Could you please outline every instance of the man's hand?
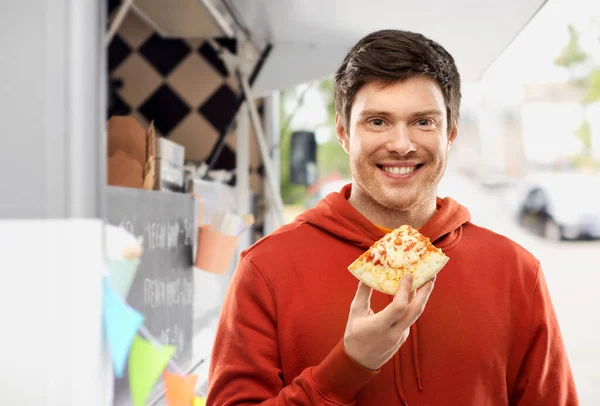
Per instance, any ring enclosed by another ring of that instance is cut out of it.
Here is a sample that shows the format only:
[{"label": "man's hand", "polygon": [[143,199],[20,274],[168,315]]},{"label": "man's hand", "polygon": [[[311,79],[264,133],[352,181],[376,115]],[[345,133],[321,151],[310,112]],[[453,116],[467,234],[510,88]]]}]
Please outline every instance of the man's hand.
[{"label": "man's hand", "polygon": [[370,300],[373,289],[360,282],[354,299],[352,303],[344,337],[344,347],[349,356],[364,367],[371,370],[377,370],[388,361],[408,338],[410,327],[422,313],[433,289],[435,277],[420,288],[416,292],[410,293],[410,289],[412,285],[412,275],[407,275],[402,279],[399,289],[392,302],[384,309],[375,315],[370,306]]}]

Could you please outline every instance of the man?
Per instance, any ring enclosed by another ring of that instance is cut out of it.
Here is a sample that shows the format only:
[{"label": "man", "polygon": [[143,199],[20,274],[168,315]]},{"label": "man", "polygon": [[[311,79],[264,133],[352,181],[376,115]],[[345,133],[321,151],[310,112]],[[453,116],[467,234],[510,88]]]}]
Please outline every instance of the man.
[{"label": "man", "polygon": [[[416,33],[387,30],[368,35],[354,46],[335,75],[336,129],[340,144],[348,154],[353,180],[338,193],[330,194],[317,205],[243,253],[226,297],[211,362],[208,405],[475,405],[578,405],[575,387],[555,315],[539,262],[527,251],[506,238],[472,224],[468,210],[450,198],[436,199],[437,186],[445,171],[449,148],[457,136],[460,99],[460,79],[453,58],[438,44]],[[451,259],[435,279],[409,295],[410,279],[406,277],[394,298],[372,290],[352,277],[346,267],[385,233],[406,223],[418,229]]]}]

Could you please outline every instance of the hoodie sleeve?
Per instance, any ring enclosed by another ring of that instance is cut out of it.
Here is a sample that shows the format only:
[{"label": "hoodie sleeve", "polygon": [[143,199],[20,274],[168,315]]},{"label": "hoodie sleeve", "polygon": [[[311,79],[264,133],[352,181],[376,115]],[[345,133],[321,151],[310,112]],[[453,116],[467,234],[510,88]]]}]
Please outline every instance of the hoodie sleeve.
[{"label": "hoodie sleeve", "polygon": [[557,319],[549,293],[541,266],[538,266],[537,277],[533,298],[532,321],[527,351],[518,375],[515,388],[511,397],[510,405],[549,405],[566,406],[579,405],[575,385]]},{"label": "hoodie sleeve", "polygon": [[263,275],[249,259],[242,257],[233,277],[225,299],[213,349],[209,371],[208,406],[259,405],[285,405],[289,404],[306,405],[355,405],[354,397],[378,372],[365,369],[347,356],[341,340],[320,364],[307,368],[288,385],[284,387],[277,337],[277,314],[272,293]]}]

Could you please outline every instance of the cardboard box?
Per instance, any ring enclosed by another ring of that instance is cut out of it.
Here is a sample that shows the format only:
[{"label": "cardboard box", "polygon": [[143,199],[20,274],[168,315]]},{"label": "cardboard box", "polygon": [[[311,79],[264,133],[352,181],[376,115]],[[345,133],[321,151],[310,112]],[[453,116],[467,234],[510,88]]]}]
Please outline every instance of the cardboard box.
[{"label": "cardboard box", "polygon": [[107,126],[108,132],[108,181],[109,185],[144,189],[183,192],[185,148],[174,142],[162,137],[156,137],[153,123],[145,130],[135,118],[127,116],[113,116],[109,121]]},{"label": "cardboard box", "polygon": [[144,129],[135,118],[127,116],[114,116],[107,122],[107,136],[108,146],[107,150],[108,168],[108,185],[146,189],[152,189],[155,182],[155,166],[154,162],[155,152],[155,138],[153,122],[148,129]]},{"label": "cardboard box", "polygon": [[122,151],[138,162],[143,167],[147,160],[147,131],[133,117],[119,116],[113,116],[108,122],[107,126],[108,136],[108,157],[112,157],[117,151]]},{"label": "cardboard box", "polygon": [[146,163],[144,167],[144,177],[143,188],[151,191],[154,187],[156,175],[155,164],[155,159],[156,151],[155,147],[156,139],[154,127],[154,122],[152,121],[147,131],[147,159]]},{"label": "cardboard box", "polygon": [[143,176],[143,169],[141,164],[137,160],[133,159],[128,155],[122,151],[117,151],[114,155],[108,158],[108,184],[124,187],[141,188],[141,180]]}]

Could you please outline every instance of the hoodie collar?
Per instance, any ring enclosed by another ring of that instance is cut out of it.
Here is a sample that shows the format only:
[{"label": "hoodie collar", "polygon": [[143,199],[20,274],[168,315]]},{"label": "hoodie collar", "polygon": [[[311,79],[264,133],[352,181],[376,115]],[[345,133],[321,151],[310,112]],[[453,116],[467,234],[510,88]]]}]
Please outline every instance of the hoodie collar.
[{"label": "hoodie collar", "polygon": [[[330,193],[313,208],[298,216],[297,221],[304,221],[331,234],[363,249],[367,249],[376,241],[386,234],[353,207],[348,201],[351,189],[351,183],[342,188],[340,192]],[[470,221],[470,214],[467,209],[452,199],[448,197],[444,198],[437,198],[437,213],[420,229],[420,233],[426,236],[439,248],[447,247],[459,240],[462,225]]]}]

